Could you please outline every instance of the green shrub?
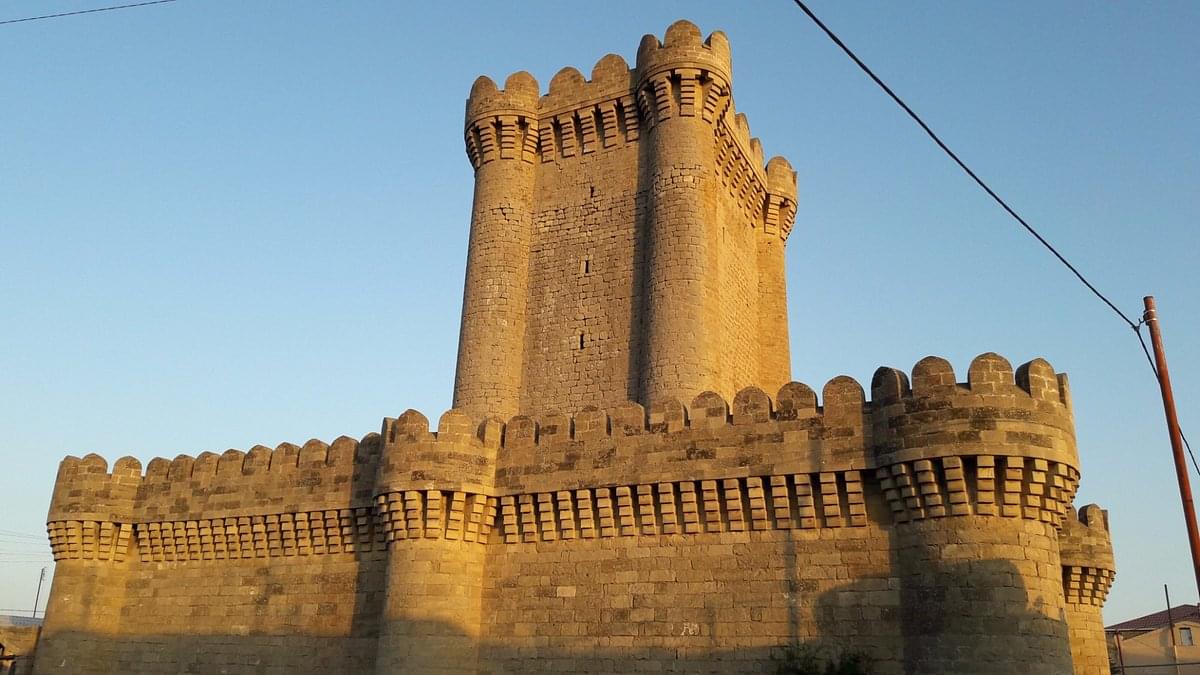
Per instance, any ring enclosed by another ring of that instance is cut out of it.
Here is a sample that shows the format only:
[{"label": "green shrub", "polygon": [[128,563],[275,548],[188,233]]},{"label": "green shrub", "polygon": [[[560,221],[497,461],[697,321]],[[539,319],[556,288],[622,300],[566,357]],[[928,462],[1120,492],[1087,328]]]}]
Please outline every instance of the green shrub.
[{"label": "green shrub", "polygon": [[866,657],[860,653],[843,650],[830,655],[827,650],[807,646],[787,648],[775,670],[776,675],[869,675]]}]

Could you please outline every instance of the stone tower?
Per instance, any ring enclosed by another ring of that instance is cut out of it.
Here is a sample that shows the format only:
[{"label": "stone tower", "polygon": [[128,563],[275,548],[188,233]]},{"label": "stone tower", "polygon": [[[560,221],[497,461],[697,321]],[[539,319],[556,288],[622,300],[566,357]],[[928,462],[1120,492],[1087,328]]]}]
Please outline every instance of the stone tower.
[{"label": "stone tower", "polygon": [[745,115],[736,114],[731,93],[731,61],[728,41],[719,31],[704,40],[695,24],[680,21],[669,28],[662,43],[653,34],[643,37],[633,70],[616,54],[598,61],[588,81],[573,67],[559,71],[543,97],[534,78],[523,71],[508,78],[502,91],[486,76],[476,80],[466,106],[466,146],[476,176],[454,400],[454,407],[474,416],[553,410],[567,412],[631,400],[646,404],[668,396],[685,400],[706,389],[729,397],[750,384],[774,391],[791,379],[783,250],[795,216],[796,182],[793,168],[781,156],[764,163],[760,142],[750,137]]},{"label": "stone tower", "polygon": [[41,674],[335,672],[342,673],[713,672],[762,673],[785,667],[798,647],[861,652],[878,675],[1105,675],[1109,672],[1101,609],[1116,574],[1106,511],[1095,505],[1075,506],[1081,471],[1068,378],[1040,358],[1017,367],[993,352],[975,357],[961,377],[944,358],[924,357],[908,371],[880,367],[868,387],[841,375],[816,388],[789,379],[782,249],[795,213],[795,175],[781,158],[766,163],[729,98],[729,51],[720,32],[703,41],[694,25],[679,21],[660,40],[644,38],[635,70],[613,55],[600,59],[589,83],[573,68],[558,73],[545,97],[527,74],[512,75],[502,91],[481,78],[468,101],[467,147],[477,171],[455,408],[432,420],[414,409],[383,420],[379,433],[153,460],[66,457],[61,463],[46,522],[57,567],[33,672]]}]

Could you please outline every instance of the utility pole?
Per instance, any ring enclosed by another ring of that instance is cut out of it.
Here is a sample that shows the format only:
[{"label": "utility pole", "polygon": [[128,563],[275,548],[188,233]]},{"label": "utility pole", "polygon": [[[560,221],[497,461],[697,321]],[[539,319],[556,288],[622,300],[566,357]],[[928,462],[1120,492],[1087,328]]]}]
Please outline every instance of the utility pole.
[{"label": "utility pole", "polygon": [[1145,296],[1143,320],[1148,327],[1151,337],[1164,409],[1172,448],[1180,495],[1184,513],[1197,588],[1200,593],[1200,533],[1198,529],[1181,431],[1179,425],[1160,328],[1153,296]]},{"label": "utility pole", "polygon": [[33,608],[33,618],[36,618],[38,604],[40,600],[40,593],[46,574],[47,568],[42,566],[40,574],[35,598],[35,602]]}]

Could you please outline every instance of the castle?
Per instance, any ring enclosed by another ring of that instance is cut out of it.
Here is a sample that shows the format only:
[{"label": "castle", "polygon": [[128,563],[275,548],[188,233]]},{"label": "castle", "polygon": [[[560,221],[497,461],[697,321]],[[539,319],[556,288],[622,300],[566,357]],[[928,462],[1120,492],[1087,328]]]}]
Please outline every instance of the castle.
[{"label": "castle", "polygon": [[796,174],[782,157],[768,161],[733,103],[727,38],[681,21],[641,42],[634,69],[614,54],[599,60],[588,79],[571,67],[556,74],[544,95],[528,73],[512,74],[502,88],[480,77],[466,102],[465,141],[476,179],[453,407],[435,425],[415,410],[384,420],[379,434],[153,461],[68,457],[61,464],[47,522],[57,569],[35,668],[38,673],[527,672],[771,672],[798,645],[863,652],[877,674],[1108,673],[1100,610],[1115,573],[1105,511],[1071,504],[1080,477],[1068,380],[1040,358],[1015,369],[995,353],[977,356],[962,379],[943,358],[923,358],[910,372],[880,367],[866,392],[852,378],[836,377],[818,392],[791,380],[783,251],[796,214]]}]

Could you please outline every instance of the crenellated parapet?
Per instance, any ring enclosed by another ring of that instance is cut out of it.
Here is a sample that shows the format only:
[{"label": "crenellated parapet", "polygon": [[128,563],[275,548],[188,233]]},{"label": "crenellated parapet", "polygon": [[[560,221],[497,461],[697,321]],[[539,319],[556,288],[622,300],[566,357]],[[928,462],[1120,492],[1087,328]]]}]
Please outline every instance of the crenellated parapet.
[{"label": "crenellated parapet", "polygon": [[718,161],[716,168],[726,192],[742,207],[744,221],[766,233],[787,239],[796,213],[796,177],[789,164],[779,156],[766,163],[760,141],[751,137],[745,115],[735,112],[731,95],[732,67],[728,39],[718,30],[704,38],[696,25],[681,20],[668,28],[662,41],[653,35],[643,36],[634,69],[619,55],[607,54],[592,67],[590,79],[573,66],[561,69],[551,80],[547,93],[539,97],[539,84],[524,70],[508,76],[502,89],[486,75],[477,79],[467,100],[465,134],[468,157],[476,169],[494,160],[513,159],[535,164],[566,161],[639,142],[641,136],[657,124],[672,118],[693,118],[709,123]]},{"label": "crenellated parapet", "polygon": [[376,479],[375,494],[412,489],[438,489],[489,492],[493,484],[496,453],[501,444],[503,424],[493,419],[477,422],[458,410],[449,410],[440,417],[436,432],[430,432],[428,418],[414,410],[408,410],[397,418],[384,419],[382,435],[384,451]]},{"label": "crenellated parapet", "polygon": [[[787,383],[773,397],[751,386],[730,400],[705,391],[687,403],[665,398],[646,408],[635,403],[574,413],[477,420],[455,409],[442,415],[434,431],[426,417],[414,410],[385,420],[380,434],[303,444],[151,460],[143,476],[137,459],[121,458],[110,473],[100,457],[64,459],[49,518],[56,556],[119,559],[133,542],[142,560],[196,560],[368,550],[410,536],[508,542],[559,538],[862,526],[868,518],[864,484],[876,481],[887,509],[875,515],[898,524],[966,514],[1018,518],[1060,526],[1079,480],[1065,378],[1039,359],[1014,371],[1002,357],[986,353],[972,362],[966,383],[958,383],[948,362],[930,356],[908,374],[881,368],[874,377],[870,402],[856,380],[837,376],[817,392],[800,382]],[[1069,519],[1068,542],[1088,534],[1087,557],[1108,540],[1097,516],[1085,509],[1082,523]],[[1112,569],[1109,564],[1064,561],[1085,584]]]},{"label": "crenellated parapet", "polygon": [[344,436],[329,444],[313,439],[301,446],[285,443],[273,449],[258,445],[246,452],[234,450],[150,461],[143,475],[140,461],[129,456],[118,459],[110,473],[104,460],[92,454],[82,460],[70,456],[62,461],[47,522],[56,561],[75,558],[121,561],[131,554],[144,561],[203,560],[295,555],[360,550],[376,539],[371,511],[374,478],[381,445],[377,433],[358,440]]},{"label": "crenellated parapet", "polygon": [[467,117],[465,133],[466,147],[473,166],[478,169],[483,164],[502,159],[521,160],[531,164],[536,158],[539,134],[537,107],[538,101],[538,83],[531,75],[522,71],[508,76],[503,90],[497,88],[493,80],[480,76],[473,85],[467,104]]},{"label": "crenellated parapet", "polygon": [[374,492],[377,511],[388,542],[406,539],[438,538],[483,543],[489,537],[496,515],[496,500],[492,497],[495,455],[500,444],[503,425],[496,419],[477,424],[459,410],[449,410],[440,417],[436,433],[430,431],[428,419],[416,410],[408,410],[397,418],[385,418],[383,425],[384,454],[377,473]]},{"label": "crenellated parapet", "polygon": [[[143,473],[138,460],[123,457],[110,470],[99,456],[63,460],[48,522],[53,551],[68,584],[106,575],[122,578],[244,571],[302,570],[352,567],[383,579],[379,657],[389,664],[440,663],[441,652],[423,653],[405,623],[409,614],[463,623],[469,634],[491,620],[480,613],[480,594],[507,594],[508,573],[489,569],[523,560],[545,563],[666,546],[705,561],[714,547],[768,556],[796,549],[850,583],[837,597],[899,608],[895,619],[877,618],[903,635],[914,672],[965,673],[967,648],[989,635],[997,652],[1047,660],[1046,673],[1067,672],[1071,660],[1096,673],[1105,659],[1100,609],[1114,576],[1106,519],[1098,507],[1071,508],[1079,477],[1067,380],[1038,358],[1014,370],[1001,356],[986,353],[973,360],[962,383],[947,361],[929,356],[905,372],[883,367],[873,376],[870,399],[856,380],[839,375],[818,388],[789,381],[772,394],[749,386],[728,398],[709,390],[684,401],[664,396],[648,406],[635,403],[496,418],[450,409],[433,423],[414,409],[383,421],[381,433],[349,438],[151,460]],[[539,581],[538,593],[602,592],[570,570],[553,587]],[[787,571],[788,583],[811,583],[809,566]],[[115,608],[143,602],[134,583],[130,597],[113,600]],[[876,590],[853,590],[858,581]]]},{"label": "crenellated parapet", "polygon": [[592,69],[590,81],[573,67],[562,68],[551,80],[548,93],[540,101],[541,135],[538,148],[541,161],[548,163],[580,157],[634,143],[639,140],[642,125],[631,88],[633,74],[622,57],[610,53],[599,60]]},{"label": "crenellated parapet", "polygon": [[1076,510],[1069,509],[1057,534],[1061,568],[1061,585],[1064,601],[1064,614],[1068,627],[1069,640],[1076,674],[1109,673],[1108,645],[1105,637],[1102,609],[1115,577],[1115,566],[1109,530],[1107,512],[1093,503]]},{"label": "crenellated parapet", "polygon": [[1059,538],[1064,594],[1068,603],[1099,607],[1103,605],[1115,577],[1115,566],[1108,523],[1107,511],[1094,504],[1088,504],[1077,511],[1070,510],[1064,519]]},{"label": "crenellated parapet", "polygon": [[776,156],[764,165],[760,139],[751,137],[746,115],[730,111],[716,124],[716,163],[720,181],[727,194],[739,206],[744,222],[766,234],[786,240],[791,231],[795,219],[797,202],[796,173],[784,158]]},{"label": "crenellated parapet", "polygon": [[[752,488],[765,490],[764,499],[794,499],[797,488],[838,493],[834,486],[858,484],[864,471],[877,480],[896,523],[970,514],[1024,519],[1058,525],[1074,495],[1079,477],[1066,379],[1039,358],[1014,371],[1002,357],[985,353],[972,362],[966,383],[959,383],[947,361],[930,357],[914,366],[912,377],[893,369],[879,369],[874,379],[872,401],[866,401],[862,387],[850,377],[836,377],[823,387],[820,398],[810,386],[795,382],[784,385],[774,398],[754,387],[741,390],[731,402],[709,391],[686,404],[665,398],[647,408],[631,402],[605,410],[590,408],[572,415],[516,416],[504,423],[489,419],[470,439],[470,458],[484,445],[495,452],[494,495],[512,497],[512,511],[517,525],[542,523],[539,508],[560,509],[561,492],[602,486],[627,488],[629,513],[638,512],[636,494],[701,494],[708,480],[710,493],[718,496],[725,481],[743,481],[747,500]],[[467,426],[460,421],[444,452],[434,448],[444,432],[433,434],[421,422],[408,435],[430,457],[444,457],[460,451]],[[824,502],[841,504],[833,513],[851,515],[849,491]],[[574,496],[575,504],[598,504],[596,495]],[[525,519],[518,517],[523,498],[529,509]],[[678,477],[687,476],[694,485],[675,485]],[[746,451],[747,439],[753,439],[754,452]],[[771,485],[785,486],[774,496]]]},{"label": "crenellated parapet", "polygon": [[763,228],[764,235],[777,236],[784,240],[790,235],[795,219],[798,199],[796,173],[786,159],[780,156],[775,156],[766,164],[767,194]]},{"label": "crenellated parapet", "polygon": [[135,519],[137,491],[142,479],[140,462],[130,456],[119,459],[109,473],[106,460],[96,454],[88,454],[83,458],[67,457],[60,464],[47,522],[51,550],[55,560],[77,559],[122,562],[127,557],[132,539],[132,523]]},{"label": "crenellated parapet", "polygon": [[1026,518],[1057,524],[1073,498],[1079,476],[1067,380],[1042,359],[1029,362],[1016,371],[999,355],[985,353],[972,362],[965,385],[958,383],[950,363],[931,356],[914,366],[911,388],[906,374],[892,369],[879,369],[873,379],[873,426],[878,476],[897,520],[906,521],[946,515],[995,515]]},{"label": "crenellated parapet", "polygon": [[106,459],[94,454],[89,454],[82,458],[68,456],[60,463],[49,512],[50,520],[67,519],[98,521],[128,521],[134,514],[137,493],[142,481],[141,463],[134,457],[124,457],[116,461],[110,473]]},{"label": "crenellated parapet", "polygon": [[636,97],[643,119],[650,127],[672,117],[697,117],[715,124],[731,101],[732,64],[728,41],[723,32],[716,31],[704,40],[699,28],[688,21],[678,21],[669,27],[662,42],[654,35],[644,35],[638,50],[635,84]]}]

